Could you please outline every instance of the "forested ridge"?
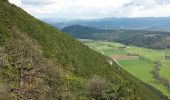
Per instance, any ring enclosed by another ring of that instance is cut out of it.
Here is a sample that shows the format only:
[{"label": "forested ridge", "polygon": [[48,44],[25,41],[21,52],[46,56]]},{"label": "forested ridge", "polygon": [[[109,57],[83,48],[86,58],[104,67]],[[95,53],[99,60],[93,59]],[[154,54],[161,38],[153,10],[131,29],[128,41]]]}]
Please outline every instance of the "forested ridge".
[{"label": "forested ridge", "polygon": [[170,43],[169,45],[170,39],[170,32],[165,31],[161,31],[145,30],[139,30],[121,29],[104,29],[96,28],[85,26],[75,25],[71,25],[73,26],[66,27],[60,30],[67,33],[68,33],[72,36],[76,38],[85,39],[101,40],[105,40],[114,42],[118,42],[127,45],[131,45],[148,48],[157,49],[161,49],[170,48]]}]

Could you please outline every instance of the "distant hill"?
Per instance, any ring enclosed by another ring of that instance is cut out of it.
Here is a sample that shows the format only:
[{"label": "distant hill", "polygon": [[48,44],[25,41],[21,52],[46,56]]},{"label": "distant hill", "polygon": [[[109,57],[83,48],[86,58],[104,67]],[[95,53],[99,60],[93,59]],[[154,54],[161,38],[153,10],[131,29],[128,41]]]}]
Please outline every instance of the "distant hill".
[{"label": "distant hill", "polygon": [[142,29],[159,30],[170,31],[170,17],[146,17],[142,18],[111,18],[99,19],[83,20],[66,20],[58,21],[54,19],[41,19],[43,20],[47,21],[46,22],[51,24],[55,26],[55,27],[62,28],[77,24],[78,25],[88,26],[92,27],[101,28],[108,28],[106,29],[110,28],[113,29],[117,28],[122,29]]},{"label": "distant hill", "polygon": [[89,35],[93,33],[109,33],[113,31],[113,30],[106,29],[102,29],[85,26],[77,25],[73,25],[71,26],[66,27],[62,29],[61,30],[61,31],[69,33],[71,33],[72,36],[76,36],[77,35],[78,37],[78,34],[81,38],[81,35],[85,34],[89,34]]},{"label": "distant hill", "polygon": [[113,61],[113,65],[111,65],[107,62],[112,60],[92,50],[78,41],[51,26],[36,19],[21,9],[10,3],[6,0],[0,0],[0,99],[3,100],[89,100],[87,99],[104,100],[108,99],[111,100],[168,100],[167,97],[163,96],[159,91],[137,79],[122,69]]},{"label": "distant hill", "polygon": [[161,49],[170,48],[170,32],[160,31],[141,30],[137,30],[123,29],[102,29],[90,27],[87,27],[78,25],[74,25],[72,26],[66,27],[60,30],[67,33],[68,33],[72,36],[76,38],[85,39],[103,40],[114,41],[128,45],[133,45],[143,47],[158,49]]}]

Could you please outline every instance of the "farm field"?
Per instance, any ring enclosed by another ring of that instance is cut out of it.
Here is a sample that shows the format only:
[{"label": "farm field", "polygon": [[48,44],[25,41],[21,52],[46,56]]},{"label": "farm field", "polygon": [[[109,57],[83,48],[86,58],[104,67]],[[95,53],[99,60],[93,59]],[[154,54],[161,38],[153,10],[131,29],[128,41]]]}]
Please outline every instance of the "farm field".
[{"label": "farm field", "polygon": [[[149,84],[154,87],[160,91],[165,95],[169,97],[170,97],[170,89],[165,86],[160,82],[156,79],[155,80],[154,75],[152,72],[153,68],[154,70],[155,63],[161,61],[165,58],[164,56],[170,54],[170,50],[156,50],[138,47],[132,46],[127,46],[119,43],[103,41],[97,41],[82,39],[84,40],[79,40],[81,41],[92,49],[102,54],[112,58],[114,60],[125,70],[132,74],[134,76],[140,79],[144,82]],[[159,75],[164,78],[170,80],[170,74],[169,76],[170,70],[170,61],[166,60],[162,62],[162,65],[160,69]]]},{"label": "farm field", "polygon": [[151,75],[150,72],[151,72],[154,65],[155,64],[149,61],[143,60],[137,59],[139,60],[130,60],[132,61],[126,60],[118,60],[119,64],[126,70],[131,73],[133,73],[131,74],[139,78],[145,82],[148,83],[154,81],[152,73]]},{"label": "farm field", "polygon": [[160,75],[164,78],[169,80],[170,82],[170,61],[166,60],[163,62],[161,69],[160,67]]},{"label": "farm field", "polygon": [[124,69],[136,77],[142,80],[142,81],[151,85],[162,92],[163,93],[168,96],[170,95],[170,91],[163,85],[161,84],[154,78],[152,73],[151,72],[153,69],[154,63],[150,61],[144,60],[140,60],[141,59],[137,60],[120,60],[118,61],[122,68]]}]

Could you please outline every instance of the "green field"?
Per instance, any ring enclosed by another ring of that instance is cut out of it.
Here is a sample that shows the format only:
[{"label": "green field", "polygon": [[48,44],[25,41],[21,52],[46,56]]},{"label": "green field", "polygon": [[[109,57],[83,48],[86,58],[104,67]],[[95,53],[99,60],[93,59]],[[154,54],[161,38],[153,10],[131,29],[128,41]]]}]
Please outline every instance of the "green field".
[{"label": "green field", "polygon": [[130,47],[126,49],[127,52],[139,55],[140,56],[152,61],[161,61],[159,60],[163,59],[163,52],[165,51],[159,50],[155,50],[143,48],[137,47]]},{"label": "green field", "polygon": [[[156,50],[144,48],[132,46],[127,46],[119,43],[109,42],[105,42],[88,40],[82,39],[84,40],[79,40],[81,41],[91,48],[98,52],[110,57],[116,55],[132,54],[133,55],[139,56],[139,58],[137,59],[118,60],[117,59],[117,63],[124,69],[136,77],[140,79],[144,82],[149,84],[159,90],[165,95],[170,97],[170,89],[169,89],[162,84],[157,80],[155,79],[153,74],[151,73],[155,65],[155,62],[160,61],[163,59],[164,59],[164,54],[167,55],[169,55],[170,54],[170,50]],[[170,70],[170,61],[163,61],[162,64],[163,65],[161,68],[160,72],[160,76],[170,80],[170,74],[169,76]],[[117,49],[121,47],[125,47],[122,49]]]},{"label": "green field", "polygon": [[167,60],[163,62],[163,66],[161,67],[160,74],[162,77],[168,79],[170,82],[170,61],[167,61]]},{"label": "green field", "polygon": [[123,68],[133,75],[142,80],[142,81],[151,85],[162,92],[163,93],[168,96],[170,96],[170,91],[164,86],[155,80],[152,73],[151,72],[153,68],[154,64],[153,62],[145,60],[130,60],[132,61],[126,60],[120,60],[118,61],[122,68]]},{"label": "green field", "polygon": [[170,49],[166,49],[165,51],[165,55],[166,55],[170,56]]},{"label": "green field", "polygon": [[126,60],[120,60],[118,61],[121,66],[126,70],[131,73],[133,73],[131,74],[139,78],[144,81],[144,82],[149,83],[153,81],[154,81],[153,76],[150,72],[152,71],[154,65],[155,64],[149,61],[142,60],[138,59],[140,60],[130,60],[132,61]]},{"label": "green field", "polygon": [[102,50],[104,53],[104,55],[109,56],[119,54],[126,54],[126,51],[122,50],[116,50],[112,49],[108,49],[106,50]]}]

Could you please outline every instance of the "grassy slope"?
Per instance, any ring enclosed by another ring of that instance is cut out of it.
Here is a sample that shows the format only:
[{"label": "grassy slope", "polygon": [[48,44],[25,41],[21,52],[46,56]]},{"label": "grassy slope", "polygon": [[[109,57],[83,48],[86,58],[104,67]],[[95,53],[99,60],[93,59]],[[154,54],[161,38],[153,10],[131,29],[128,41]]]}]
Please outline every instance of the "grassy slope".
[{"label": "grassy slope", "polygon": [[[40,53],[42,57],[40,58],[49,59],[54,67],[43,68],[45,65],[39,69],[43,72],[36,72],[41,73],[40,76],[42,76],[44,72],[47,78],[41,78],[35,77],[35,80],[39,79],[42,84],[37,84],[42,86],[43,90],[39,90],[37,96],[42,94],[49,96],[45,99],[52,99],[57,98],[57,95],[68,95],[68,91],[66,93],[60,88],[66,86],[69,90],[69,96],[65,96],[74,99],[76,95],[80,95],[85,97],[85,92],[84,93],[85,88],[84,84],[88,80],[95,75],[100,76],[104,78],[108,81],[111,81],[111,85],[122,86],[119,91],[120,95],[120,99],[130,99],[135,98],[130,96],[127,91],[135,89],[135,93],[133,93],[136,99],[149,100],[165,100],[167,99],[157,91],[151,87],[141,82],[126,72],[122,70],[114,63],[112,67],[104,60],[107,58],[99,54],[85,46],[81,43],[70,37],[50,26],[36,19],[29,15],[24,11],[17,7],[1,0],[0,1],[0,35],[1,33],[0,42],[0,47],[9,46],[6,44],[10,39],[10,46],[17,50],[23,46],[22,40],[25,44],[29,46],[27,47],[32,49],[26,49],[26,52],[28,52],[33,49],[36,50],[37,45],[33,46],[36,43],[40,45],[41,47],[42,54]],[[8,63],[7,69],[5,69],[6,74],[0,74],[2,76],[9,76],[4,79],[9,79],[15,75],[16,76],[15,81],[11,80],[5,80],[3,82],[1,77],[1,84],[10,84],[7,82],[11,82],[16,85],[21,80],[18,79],[19,75],[19,70],[14,63]],[[64,71],[65,76],[58,78],[54,77],[57,72],[54,71],[59,68],[54,66],[60,66]],[[9,49],[9,51],[4,51],[7,56],[13,56],[13,49]],[[36,94],[30,94],[32,93],[29,89],[29,95],[24,98],[31,97]],[[49,89],[50,93],[44,90],[45,86]],[[15,61],[18,57],[15,57],[10,58]],[[47,65],[46,66],[50,65],[49,61],[45,61]],[[17,85],[15,86],[13,87],[21,89]],[[29,37],[27,42],[25,37]],[[32,42],[29,42],[29,39],[32,39]],[[23,64],[22,68],[27,66]],[[61,92],[56,90],[61,89]],[[16,95],[15,92],[11,95]],[[28,70],[30,68],[24,68]],[[39,89],[35,89],[36,92]],[[84,94],[78,94],[83,92]],[[18,54],[16,50],[16,55]],[[44,94],[46,92],[49,94]],[[9,87],[12,89],[12,86]],[[34,69],[34,65],[32,68]],[[16,35],[19,34],[19,36]],[[23,37],[20,36],[23,35]],[[3,52],[0,53],[3,54]]]}]

